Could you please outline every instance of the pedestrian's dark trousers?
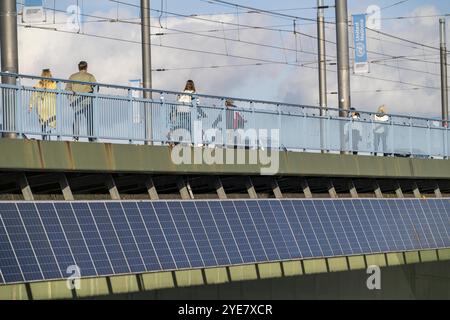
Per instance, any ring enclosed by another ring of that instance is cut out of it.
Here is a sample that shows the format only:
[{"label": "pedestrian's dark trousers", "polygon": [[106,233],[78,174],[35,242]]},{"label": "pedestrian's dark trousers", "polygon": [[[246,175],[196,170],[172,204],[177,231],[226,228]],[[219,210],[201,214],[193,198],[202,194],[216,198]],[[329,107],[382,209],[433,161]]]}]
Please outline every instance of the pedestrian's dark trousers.
[{"label": "pedestrian's dark trousers", "polygon": [[80,127],[83,120],[86,121],[86,126],[87,130],[86,134],[91,142],[96,140],[93,137],[94,133],[93,122],[93,97],[79,97],[71,104],[74,111],[73,132],[74,137],[78,138],[80,135]]},{"label": "pedestrian's dark trousers", "polygon": [[49,133],[51,133],[51,128],[49,125],[50,122],[53,121],[54,118],[52,118],[45,121],[44,122],[41,118],[40,120],[41,128],[41,132],[43,133],[42,138],[43,141],[48,140],[50,140],[50,135],[46,135]]},{"label": "pedestrian's dark trousers", "polygon": [[358,153],[359,147],[359,143],[361,139],[359,130],[354,130],[356,129],[352,130],[352,150],[354,155],[357,155]]}]

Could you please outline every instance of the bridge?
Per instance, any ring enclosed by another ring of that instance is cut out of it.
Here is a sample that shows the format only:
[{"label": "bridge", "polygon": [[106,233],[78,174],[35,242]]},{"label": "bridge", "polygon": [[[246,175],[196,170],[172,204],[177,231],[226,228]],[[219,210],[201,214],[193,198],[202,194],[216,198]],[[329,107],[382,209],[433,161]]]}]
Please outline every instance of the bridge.
[{"label": "bridge", "polygon": [[[39,80],[49,80],[34,76],[0,73],[4,77],[16,77],[16,85],[1,84],[2,114],[1,132],[13,133],[33,139],[51,139],[61,141],[77,139],[81,141],[94,140],[99,142],[161,145],[173,143],[189,143],[214,147],[238,147],[282,149],[290,151],[339,153],[344,152],[354,152],[365,155],[383,154],[431,158],[448,158],[450,145],[448,124],[438,119],[391,115],[388,122],[376,122],[374,113],[356,110],[360,118],[341,117],[338,109],[328,108],[322,113],[318,107],[197,94],[146,89],[105,84],[87,83],[57,79],[53,79],[57,86],[56,90],[37,89],[33,87]],[[64,91],[68,83],[91,86],[93,93],[81,93]],[[53,111],[43,119],[41,110],[47,109]],[[143,92],[151,93],[152,99],[142,99]],[[186,102],[179,102],[181,97],[187,97]]]},{"label": "bridge", "polygon": [[[321,117],[320,108],[195,94],[188,105],[177,102],[183,93],[152,90],[152,99],[139,98],[143,89],[101,84],[88,84],[95,87],[94,93],[82,94],[64,91],[66,80],[57,78],[58,89],[43,91],[32,87],[39,77],[17,75],[17,85],[1,85],[2,132],[16,134],[20,139],[0,139],[0,239],[3,251],[0,268],[0,299],[57,299],[113,296],[157,298],[233,297],[250,298],[448,298],[450,255],[450,194],[449,129],[439,120],[391,115],[388,123],[377,123],[372,113],[362,112],[360,120],[339,116],[339,110],[330,109]],[[29,107],[34,95],[55,98],[55,125],[43,128],[39,120],[39,106]],[[214,153],[218,150],[242,152],[245,162],[195,162],[195,154]],[[382,291],[368,291],[366,269],[373,265],[382,267]],[[66,272],[69,265],[80,265],[81,287],[67,289]],[[262,151],[279,162],[275,173],[263,174],[266,159],[258,156]],[[239,112],[244,120],[236,129],[227,125],[231,99],[233,113]],[[173,153],[180,147],[189,152],[191,161],[174,163]],[[387,145],[374,146],[374,137],[382,126]],[[74,131],[75,118],[80,110],[83,116]],[[359,132],[360,139],[353,141],[355,130]]]}]

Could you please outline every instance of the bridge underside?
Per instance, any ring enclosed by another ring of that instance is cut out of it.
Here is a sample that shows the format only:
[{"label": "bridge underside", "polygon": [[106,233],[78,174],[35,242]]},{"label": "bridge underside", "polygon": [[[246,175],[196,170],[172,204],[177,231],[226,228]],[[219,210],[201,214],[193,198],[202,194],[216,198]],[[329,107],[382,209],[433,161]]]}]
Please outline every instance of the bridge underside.
[{"label": "bridge underside", "polygon": [[[32,141],[0,139],[0,200],[24,200],[161,199],[292,198],[397,198],[450,197],[450,161],[443,160],[357,156],[349,155],[279,152],[279,172],[272,176],[261,175],[261,165],[175,165],[171,160],[171,150],[167,147]],[[67,290],[65,281],[42,282],[0,286],[0,299],[50,299],[95,297],[118,298],[194,299],[201,298],[237,299],[316,298],[357,298],[450,299],[450,249],[433,250],[308,260],[184,271],[172,271],[149,274],[83,279],[81,290]],[[382,291],[369,291],[366,286],[366,268],[371,265],[382,266]]]},{"label": "bridge underside", "polygon": [[[244,176],[238,175],[218,176],[192,175],[166,175],[106,173],[71,173],[20,172],[0,171],[0,200],[64,200],[69,197],[65,191],[70,191],[74,200],[107,199],[135,200],[160,199],[211,199],[225,197],[230,199],[243,198],[328,198],[332,197],[347,198],[353,197],[368,198],[380,197],[389,198],[396,198],[400,195],[406,198],[433,197],[450,197],[450,181],[446,179],[396,179],[352,178],[342,177],[278,176],[274,177],[260,176]],[[153,194],[149,191],[148,184],[149,179],[153,182]]]},{"label": "bridge underside", "polygon": [[[279,171],[273,176],[261,175],[261,164],[238,165],[174,164],[171,159],[170,147],[32,141],[0,139],[0,200],[83,199],[155,199],[180,198],[184,199],[221,198],[248,198],[357,197],[439,197],[450,195],[450,162],[446,160],[419,159],[287,152],[273,153],[279,160]],[[246,156],[253,151],[246,150]]]}]

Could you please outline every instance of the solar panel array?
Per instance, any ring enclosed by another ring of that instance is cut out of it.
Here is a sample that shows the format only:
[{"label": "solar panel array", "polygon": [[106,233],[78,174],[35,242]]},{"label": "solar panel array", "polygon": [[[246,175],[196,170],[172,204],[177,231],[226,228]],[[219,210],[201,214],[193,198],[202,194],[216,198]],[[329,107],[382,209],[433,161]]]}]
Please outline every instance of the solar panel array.
[{"label": "solar panel array", "polygon": [[82,277],[100,276],[210,267],[300,259],[440,248],[450,247],[450,199],[412,200],[368,200],[356,200],[254,200],[192,201],[94,202],[0,202],[0,283],[28,282],[66,278],[68,266],[77,265],[80,269]]}]

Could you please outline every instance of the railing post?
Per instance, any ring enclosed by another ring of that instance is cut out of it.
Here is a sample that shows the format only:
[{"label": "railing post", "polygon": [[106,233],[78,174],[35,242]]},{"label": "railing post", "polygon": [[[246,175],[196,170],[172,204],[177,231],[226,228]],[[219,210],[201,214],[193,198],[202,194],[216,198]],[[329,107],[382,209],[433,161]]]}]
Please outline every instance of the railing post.
[{"label": "railing post", "polygon": [[[279,147],[281,147],[282,129],[282,118],[281,107],[278,103],[277,107],[278,113],[278,125],[279,135],[279,139],[278,143]],[[268,136],[266,140],[267,140],[267,144],[269,144],[269,133],[268,131]],[[272,147],[272,141],[270,141],[270,147]],[[266,147],[269,148],[269,146]]]},{"label": "railing post", "polygon": [[98,98],[99,86],[95,84],[94,89],[94,98],[93,107],[94,109],[92,113],[93,118],[92,121],[92,137],[89,137],[89,134],[87,138],[94,138],[95,140],[99,139],[99,135],[98,134],[100,130],[99,129],[100,122],[99,121],[99,113],[98,106],[99,108]]},{"label": "railing post", "polygon": [[15,128],[14,128],[20,138],[23,134],[23,126],[24,112],[22,104],[22,91],[21,82],[20,78],[16,78],[16,98],[15,115],[16,113],[15,120],[15,125],[14,123]]},{"label": "railing post", "polygon": [[391,148],[390,153],[392,157],[395,153],[395,129],[394,122],[391,116],[390,118],[390,125],[391,131],[390,129],[391,135]]},{"label": "railing post", "polygon": [[306,151],[306,146],[304,142],[305,140],[306,142],[306,126],[307,120],[306,113],[303,107],[302,110],[303,114],[302,121],[303,119],[302,128],[303,133],[302,136],[301,144],[300,148],[304,150],[302,151]]},{"label": "railing post", "polygon": [[[166,135],[165,136],[161,136],[161,144],[163,144],[169,142],[170,138],[171,126],[171,110],[167,108],[165,101],[165,93],[161,91],[160,96],[161,111],[160,114],[165,114],[164,118],[165,122],[164,122],[162,135]],[[167,140],[164,139],[166,138]]]},{"label": "railing post", "polygon": [[61,113],[62,111],[62,105],[61,86],[61,82],[57,81],[56,104],[56,128],[57,140],[61,142],[61,135],[62,127],[61,122],[64,117],[63,117]]},{"label": "railing post", "polygon": [[331,140],[329,136],[330,135],[331,117],[328,113],[327,115],[326,122],[327,123],[326,127],[324,131],[326,132],[324,142],[325,140],[326,152],[329,153],[331,149],[331,145],[330,142]]},{"label": "railing post", "polygon": [[134,103],[132,87],[127,90],[128,92],[128,100],[129,104],[128,117],[128,140],[130,144],[132,143],[133,139],[133,134],[134,114]]},{"label": "railing post", "polygon": [[447,131],[446,133],[445,127],[441,127],[439,128],[443,134],[442,140],[443,146],[442,151],[441,149],[441,154],[444,160],[446,157],[446,135]]},{"label": "railing post", "polygon": [[[349,130],[347,133],[349,137],[349,141],[348,150],[344,150],[346,151],[349,151],[353,153],[355,150],[353,148],[353,133],[354,119],[352,118],[348,119],[349,118],[345,118],[348,120],[345,121],[350,121]],[[345,126],[344,127],[345,129]]]},{"label": "railing post", "polygon": [[377,154],[375,144],[375,125],[373,117],[370,117],[371,128],[372,128],[371,132],[371,136],[369,138],[370,145],[372,146],[370,151],[375,157]]},{"label": "railing post", "polygon": [[226,103],[223,103],[222,106],[222,127],[223,145],[225,149],[226,149],[228,145],[228,140],[227,142],[228,137],[227,126],[227,108]]},{"label": "railing post", "polygon": [[[255,107],[253,101],[250,102],[252,115],[253,123],[253,130],[257,131],[257,121],[255,115]],[[259,141],[257,136],[256,141],[253,142],[257,145],[253,146],[253,147],[257,149],[258,149],[259,145]],[[244,139],[243,143],[245,148],[246,141]],[[240,138],[238,142],[240,142],[241,139]],[[250,141],[249,141],[250,143],[252,142]],[[251,148],[251,146],[248,147]]]},{"label": "railing post", "polygon": [[413,119],[409,118],[409,141],[410,155],[412,158],[413,154],[413,145],[412,143],[413,139],[412,135],[413,137],[413,125],[412,120]]},{"label": "railing post", "polygon": [[191,129],[190,130],[190,142],[194,144],[198,143],[196,135],[196,131],[197,111],[197,101],[195,96],[192,96],[191,102],[191,110],[190,114],[191,118],[190,125]]},{"label": "railing post", "polygon": [[445,134],[444,143],[445,141],[444,150],[444,159],[449,159],[449,137],[450,131],[448,125],[444,128],[445,130]]},{"label": "railing post", "polygon": [[431,124],[429,120],[427,120],[427,134],[428,156],[430,158],[432,157],[431,150],[431,141],[432,143],[431,134]]}]

